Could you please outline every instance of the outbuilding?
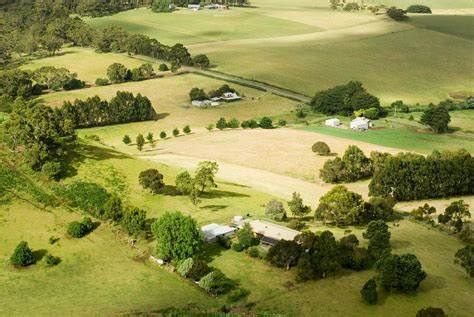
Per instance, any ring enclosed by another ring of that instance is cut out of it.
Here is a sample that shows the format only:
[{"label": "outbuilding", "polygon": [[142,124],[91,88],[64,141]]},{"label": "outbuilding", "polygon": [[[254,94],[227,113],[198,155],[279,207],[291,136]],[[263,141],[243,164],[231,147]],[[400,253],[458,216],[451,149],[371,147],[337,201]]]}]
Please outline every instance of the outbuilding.
[{"label": "outbuilding", "polygon": [[364,117],[358,117],[351,121],[350,126],[351,129],[359,131],[365,131],[369,129],[373,126],[371,120],[368,119]]},{"label": "outbuilding", "polygon": [[325,120],[325,125],[331,127],[339,127],[341,124],[340,120],[336,118],[333,118]]},{"label": "outbuilding", "polygon": [[214,242],[220,237],[228,237],[233,235],[236,229],[236,228],[231,227],[226,225],[222,225],[214,223],[212,223],[201,227],[201,231],[203,232],[204,236],[204,241],[208,243],[210,243]]},{"label": "outbuilding", "polygon": [[270,222],[259,220],[254,220],[249,222],[250,225],[253,231],[261,240],[262,244],[274,245],[281,240],[295,240],[293,239],[302,232],[295,230],[279,225]]}]

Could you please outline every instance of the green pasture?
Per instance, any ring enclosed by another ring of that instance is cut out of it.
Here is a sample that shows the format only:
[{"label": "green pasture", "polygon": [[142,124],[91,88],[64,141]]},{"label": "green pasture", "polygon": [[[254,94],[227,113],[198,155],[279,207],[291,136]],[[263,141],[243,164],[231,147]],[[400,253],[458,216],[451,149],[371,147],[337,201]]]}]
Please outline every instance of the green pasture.
[{"label": "green pasture", "polygon": [[469,40],[474,40],[474,15],[410,15],[410,22],[414,25],[420,28],[424,28],[439,32],[453,35],[468,39]]}]

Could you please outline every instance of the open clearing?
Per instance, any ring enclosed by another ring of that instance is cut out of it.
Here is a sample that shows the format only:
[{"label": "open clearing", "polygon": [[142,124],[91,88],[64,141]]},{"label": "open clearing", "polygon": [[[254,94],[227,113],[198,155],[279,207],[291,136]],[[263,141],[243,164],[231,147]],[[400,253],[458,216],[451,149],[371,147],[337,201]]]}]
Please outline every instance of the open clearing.
[{"label": "open clearing", "polygon": [[411,21],[415,26],[432,30],[444,33],[462,37],[470,40],[474,40],[474,15],[411,15]]}]

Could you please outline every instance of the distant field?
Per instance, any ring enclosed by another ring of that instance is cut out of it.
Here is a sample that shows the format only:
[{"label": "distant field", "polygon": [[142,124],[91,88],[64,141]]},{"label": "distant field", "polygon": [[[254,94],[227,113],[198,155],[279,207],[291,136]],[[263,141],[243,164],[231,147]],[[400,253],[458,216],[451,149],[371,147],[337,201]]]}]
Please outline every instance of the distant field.
[{"label": "distant field", "polygon": [[[459,129],[464,132],[474,133],[474,110],[461,110],[459,111],[452,111],[449,113],[451,118],[450,124],[448,125],[454,129]],[[411,114],[416,121],[420,120],[422,112],[414,112],[413,113],[403,114],[399,115],[407,120]]]},{"label": "distant field", "polygon": [[432,30],[465,38],[470,40],[474,40],[474,15],[464,15],[466,16],[458,15],[410,15],[410,22],[414,24],[415,26]]},{"label": "distant field", "polygon": [[92,27],[102,28],[111,25],[121,26],[128,31],[142,33],[157,38],[160,42],[171,45],[178,43],[189,44],[248,38],[298,34],[320,31],[316,27],[273,17],[257,14],[251,9],[232,8],[228,11],[216,10],[203,10],[196,12],[185,9],[181,9],[172,13],[155,13],[146,8],[140,8],[101,18],[85,19]]},{"label": "distant field", "polygon": [[415,4],[423,4],[431,7],[432,8],[442,9],[459,8],[473,8],[474,6],[472,0],[415,0],[417,1],[409,0],[371,0],[367,1],[367,3],[391,5],[406,9],[409,6]]},{"label": "distant field", "polygon": [[[110,53],[97,53],[91,49],[76,47],[72,47],[70,48],[61,49],[60,55],[36,60],[30,62],[21,67],[25,69],[36,69],[43,66],[65,67],[71,71],[77,73],[79,79],[84,80],[90,83],[94,83],[95,79],[99,78],[106,78],[106,71],[108,66],[113,63],[121,63],[130,68],[137,67],[145,62],[128,57],[125,55]],[[155,66],[157,72],[158,68],[159,67]]]},{"label": "distant field", "polygon": [[464,148],[474,154],[474,139],[470,137],[464,137],[447,134],[443,134],[439,135],[430,133],[419,133],[403,127],[395,128],[386,128],[370,130],[366,132],[358,132],[347,129],[340,129],[321,126],[312,126],[314,127],[303,128],[308,131],[312,131],[323,134],[360,141],[391,147],[424,153],[430,153],[434,150],[452,150],[460,148]]}]

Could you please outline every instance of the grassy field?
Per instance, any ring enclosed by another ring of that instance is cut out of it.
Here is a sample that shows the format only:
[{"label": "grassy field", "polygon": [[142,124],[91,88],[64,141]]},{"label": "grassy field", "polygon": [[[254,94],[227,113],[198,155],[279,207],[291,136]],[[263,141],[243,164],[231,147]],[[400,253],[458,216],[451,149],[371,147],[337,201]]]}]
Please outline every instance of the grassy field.
[{"label": "grassy field", "polygon": [[[322,280],[298,284],[294,283],[293,272],[270,267],[260,261],[232,251],[225,251],[211,263],[228,275],[240,281],[243,287],[252,291],[247,301],[256,303],[257,307],[286,311],[293,316],[414,316],[420,308],[429,306],[442,307],[449,316],[469,316],[474,307],[469,295],[474,291],[474,286],[462,269],[453,263],[453,254],[463,245],[453,237],[408,221],[402,221],[399,227],[391,226],[393,251],[398,254],[410,252],[416,254],[428,275],[416,295],[386,294],[381,295],[381,303],[373,306],[363,305],[359,291],[365,281],[374,275],[373,271],[355,273],[347,272]],[[361,229],[351,228],[362,242]],[[337,237],[342,236],[342,230],[334,230]],[[324,230],[324,227],[314,227],[315,230]],[[457,296],[445,296],[454,292]],[[288,287],[288,281],[292,286]]]},{"label": "grassy field", "polygon": [[259,37],[270,37],[280,35],[288,35],[315,32],[320,31],[316,27],[273,17],[257,14],[252,10],[233,8],[227,11],[215,10],[202,10],[198,12],[182,9],[172,13],[155,13],[145,7],[101,18],[85,19],[92,27],[103,28],[113,24],[122,27],[128,31],[141,33],[159,39],[161,43],[172,45],[177,43],[190,44],[248,38],[253,38],[257,33]]},{"label": "grassy field", "polygon": [[430,153],[434,150],[452,150],[460,148],[464,148],[474,154],[474,141],[472,137],[466,136],[466,137],[447,134],[443,134],[439,135],[427,132],[423,133],[417,132],[405,127],[386,128],[376,129],[365,132],[358,132],[347,129],[339,129],[322,126],[314,126],[305,128],[305,130],[338,137],[396,148],[424,153]]},{"label": "grassy field", "polygon": [[465,38],[470,40],[474,40],[474,15],[464,15],[466,16],[458,15],[412,15],[410,19],[412,23],[416,26],[420,28],[424,28],[432,30],[439,32],[453,35]]},{"label": "grassy field", "polygon": [[[451,118],[449,125],[452,128],[456,130],[460,130],[463,132],[467,132],[471,133],[474,132],[474,127],[473,123],[474,117],[474,110],[462,110],[458,111],[452,111],[449,113]],[[415,121],[419,121],[423,112],[414,112],[406,114],[399,114],[400,118],[408,119],[412,115]]]}]

